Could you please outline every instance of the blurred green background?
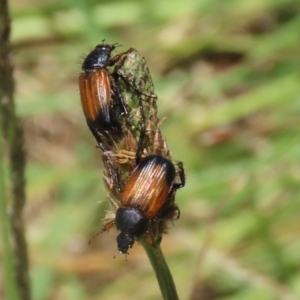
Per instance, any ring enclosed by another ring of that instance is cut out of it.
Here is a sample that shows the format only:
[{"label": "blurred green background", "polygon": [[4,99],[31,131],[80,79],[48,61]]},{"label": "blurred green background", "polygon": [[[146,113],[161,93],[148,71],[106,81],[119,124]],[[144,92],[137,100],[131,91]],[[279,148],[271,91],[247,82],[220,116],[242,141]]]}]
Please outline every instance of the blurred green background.
[{"label": "blurred green background", "polygon": [[82,113],[77,82],[82,59],[93,47],[104,39],[109,43],[121,43],[120,52],[134,46],[145,58],[152,74],[158,98],[159,118],[167,117],[162,126],[162,132],[167,138],[174,159],[184,161],[188,185],[177,193],[177,202],[181,210],[181,219],[170,226],[169,234],[163,237],[162,247],[174,278],[181,299],[300,299],[300,203],[299,199],[300,169],[300,141],[299,137],[300,109],[300,2],[296,0],[234,0],[124,1],[12,0],[10,4],[12,20],[17,111],[23,119],[28,157],[27,180],[28,199],[25,214],[34,300],[119,299],[161,299],[156,279],[142,247],[136,244],[131,251],[127,263],[121,255],[113,259],[116,249],[116,230],[100,235],[89,247],[88,241],[93,234],[100,230],[107,206],[106,195],[102,182],[101,158],[86,124]]}]

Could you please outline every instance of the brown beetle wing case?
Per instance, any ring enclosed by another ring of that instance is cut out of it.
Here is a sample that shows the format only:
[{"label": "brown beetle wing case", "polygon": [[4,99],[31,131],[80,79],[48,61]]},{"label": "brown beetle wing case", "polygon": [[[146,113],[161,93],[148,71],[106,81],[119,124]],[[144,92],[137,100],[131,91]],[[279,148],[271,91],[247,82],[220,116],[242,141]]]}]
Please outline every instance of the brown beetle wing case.
[{"label": "brown beetle wing case", "polygon": [[159,156],[149,156],[138,165],[131,175],[125,187],[122,195],[121,204],[127,207],[137,207],[146,218],[150,219],[154,217],[166,201],[173,182],[175,177],[175,168],[171,162]]},{"label": "brown beetle wing case", "polygon": [[82,73],[79,78],[80,93],[82,106],[85,116],[87,120],[93,123],[97,122],[105,126],[105,124],[110,124],[112,120],[111,119],[112,96],[111,88],[110,75],[106,69],[97,69],[87,73]]}]

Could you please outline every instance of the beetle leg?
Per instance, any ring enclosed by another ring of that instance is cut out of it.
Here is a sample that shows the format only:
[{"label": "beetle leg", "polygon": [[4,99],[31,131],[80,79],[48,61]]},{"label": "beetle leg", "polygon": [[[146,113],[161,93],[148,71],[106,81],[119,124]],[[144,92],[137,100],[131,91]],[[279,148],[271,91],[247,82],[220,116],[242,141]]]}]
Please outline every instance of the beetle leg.
[{"label": "beetle leg", "polygon": [[92,236],[88,243],[89,243],[90,246],[91,243],[97,236],[106,231],[108,231],[114,226],[115,222],[114,220],[111,221],[105,224],[101,231],[98,232]]},{"label": "beetle leg", "polygon": [[[111,58],[110,58],[109,62],[110,60],[109,66],[112,66],[117,62],[125,55],[134,49],[132,48],[130,48],[130,49],[124,52],[118,54]],[[120,46],[117,42],[117,44],[112,44],[114,45],[118,45],[115,47],[120,47],[121,45]]]},{"label": "beetle leg", "polygon": [[106,150],[103,143],[103,142],[100,136],[94,128],[87,122],[87,124],[92,134],[96,140],[98,144],[98,146],[104,153]]},{"label": "beetle leg", "polygon": [[139,164],[143,154],[144,149],[143,146],[146,135],[146,129],[144,121],[143,120],[141,127],[139,139],[136,151],[135,159],[136,163],[137,166]]},{"label": "beetle leg", "polygon": [[180,210],[176,204],[172,204],[171,206],[167,208],[164,212],[162,216],[163,219],[171,219],[172,221],[177,220],[180,218]]},{"label": "beetle leg", "polygon": [[119,88],[116,84],[114,79],[111,75],[110,78],[112,86],[112,96],[113,96],[115,101],[117,105],[117,107],[122,107],[122,112],[126,115],[128,115],[128,111],[127,106],[124,101],[123,97]]},{"label": "beetle leg", "polygon": [[178,206],[177,205],[174,209],[174,212],[176,212],[176,214],[174,214],[174,216],[173,220],[178,220],[180,217],[181,212]]},{"label": "beetle leg", "polygon": [[103,152],[103,159],[107,167],[108,175],[109,173],[109,178],[112,178],[113,185],[116,186],[117,186],[117,190],[119,194],[121,194],[123,189],[121,183],[120,176],[117,167],[114,162],[112,158],[110,153],[107,150],[104,154]]},{"label": "beetle leg", "polygon": [[143,96],[148,98],[152,98],[157,100],[157,95],[153,93],[149,94],[146,94],[142,92],[139,88],[130,83],[129,82],[123,75],[119,74],[116,72],[114,72],[115,79],[116,78],[121,78],[123,82],[127,85],[127,87],[131,89],[139,95],[137,96]]},{"label": "beetle leg", "polygon": [[109,195],[108,198],[109,196],[109,200],[111,204],[115,209],[116,211],[119,207],[119,206],[118,202],[114,201],[116,200],[114,199]]},{"label": "beetle leg", "polygon": [[[159,216],[160,219],[166,219],[174,221],[179,219],[180,217],[180,210],[177,205],[173,202],[170,202],[170,203],[161,209],[161,213]],[[174,199],[173,200],[174,202]]]},{"label": "beetle leg", "polygon": [[178,175],[180,179],[180,182],[178,183],[173,183],[173,189],[177,189],[181,188],[185,186],[186,179],[185,178],[185,172],[183,167],[183,163],[181,162],[179,162],[178,165]]},{"label": "beetle leg", "polygon": [[112,220],[110,221],[104,225],[102,229],[101,230],[97,235],[104,232],[109,231],[115,224],[115,220]]}]

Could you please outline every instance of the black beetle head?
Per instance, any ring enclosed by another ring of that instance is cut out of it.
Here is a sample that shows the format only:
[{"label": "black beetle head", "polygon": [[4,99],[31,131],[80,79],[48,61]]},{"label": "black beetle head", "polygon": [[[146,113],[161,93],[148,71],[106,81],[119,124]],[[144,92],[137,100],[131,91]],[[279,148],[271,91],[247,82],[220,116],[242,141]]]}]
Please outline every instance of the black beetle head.
[{"label": "black beetle head", "polygon": [[117,238],[118,251],[114,257],[119,253],[125,254],[127,258],[129,248],[133,247],[134,242],[134,238],[139,236],[146,232],[148,225],[148,219],[144,217],[138,209],[139,208],[127,207],[129,208],[123,207],[117,209],[116,213],[115,224],[117,229],[121,231]]},{"label": "black beetle head", "polygon": [[122,253],[123,254],[128,255],[128,251],[130,247],[131,249],[134,243],[134,236],[126,233],[121,232],[117,237],[118,253]]},{"label": "black beetle head", "polygon": [[108,67],[110,63],[111,53],[117,46],[117,44],[111,44],[113,45],[105,44],[100,44],[95,47],[95,49],[90,52],[86,57],[82,65],[82,69],[86,72],[93,71],[91,70]]}]

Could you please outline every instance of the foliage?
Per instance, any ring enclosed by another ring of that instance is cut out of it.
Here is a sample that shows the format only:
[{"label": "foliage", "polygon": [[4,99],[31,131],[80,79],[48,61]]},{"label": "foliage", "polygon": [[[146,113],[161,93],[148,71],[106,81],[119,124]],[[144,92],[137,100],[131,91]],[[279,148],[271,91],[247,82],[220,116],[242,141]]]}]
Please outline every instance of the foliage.
[{"label": "foliage", "polygon": [[108,43],[120,42],[123,46],[120,51],[133,47],[144,55],[153,76],[161,119],[167,117],[162,126],[174,158],[184,162],[187,175],[187,186],[177,193],[177,201],[181,211],[181,218],[163,239],[162,248],[169,264],[181,299],[297,299],[300,295],[300,279],[298,270],[300,246],[298,235],[300,224],[298,219],[300,204],[298,197],[300,149],[299,138],[299,38],[300,4],[293,0],[213,1],[209,0],[169,1],[32,1],[20,3],[12,2],[12,10],[17,110],[23,116],[28,160],[28,201],[26,209],[27,234],[32,266],[33,299],[153,299],[158,297],[159,289],[141,246],[135,245],[126,264],[122,257],[112,260],[115,249],[115,232],[101,235],[89,247],[87,240],[100,229],[107,205],[106,197],[101,180],[101,160],[87,127],[81,110],[77,82],[80,69],[80,58],[105,38]]}]

